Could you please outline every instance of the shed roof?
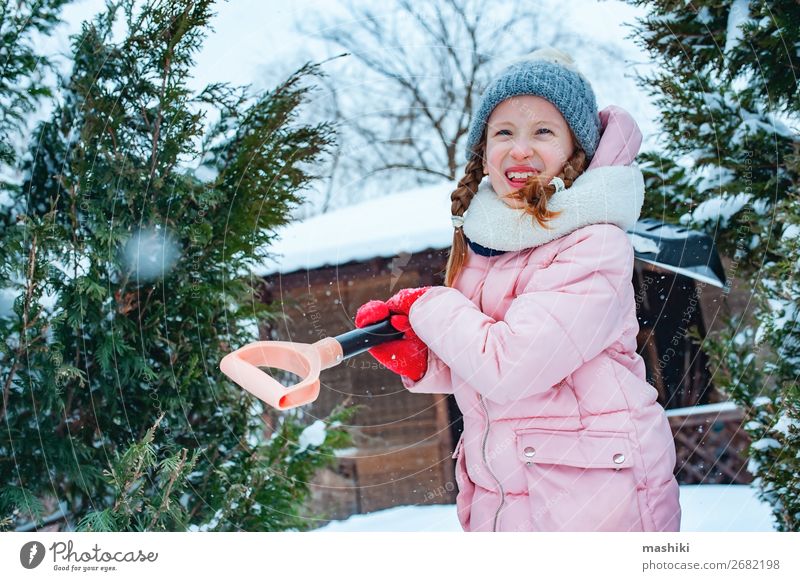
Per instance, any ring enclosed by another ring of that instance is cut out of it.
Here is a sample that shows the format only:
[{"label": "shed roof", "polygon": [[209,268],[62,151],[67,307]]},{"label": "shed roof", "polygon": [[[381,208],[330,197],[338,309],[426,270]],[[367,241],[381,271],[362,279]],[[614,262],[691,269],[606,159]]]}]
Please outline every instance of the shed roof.
[{"label": "shed roof", "polygon": [[278,231],[279,238],[267,251],[273,256],[265,260],[253,273],[259,277],[278,273],[282,274],[380,257],[392,257],[404,252],[413,253],[432,248],[437,249],[450,247],[453,231],[449,218],[450,210],[450,194],[456,185],[448,181],[432,186],[426,186],[384,196],[289,224]]}]

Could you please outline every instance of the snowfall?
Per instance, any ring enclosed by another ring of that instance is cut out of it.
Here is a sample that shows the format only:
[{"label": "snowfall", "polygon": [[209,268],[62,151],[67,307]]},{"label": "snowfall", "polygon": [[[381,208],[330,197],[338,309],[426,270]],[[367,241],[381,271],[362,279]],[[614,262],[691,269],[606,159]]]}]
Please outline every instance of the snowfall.
[{"label": "snowfall", "polygon": [[[773,520],[769,505],[756,499],[755,488],[745,485],[685,485],[680,487],[680,499],[682,510],[681,532],[765,532],[774,531]],[[322,532],[460,532],[461,528],[456,516],[455,505],[400,506],[361,515],[355,515],[346,520],[332,522],[315,531]]]},{"label": "snowfall", "polygon": [[[449,222],[449,193],[453,184],[441,183],[367,201],[293,224],[283,230],[261,266],[253,274],[263,276],[281,274],[378,256],[402,258],[409,254],[447,247],[453,232]],[[306,10],[320,9],[322,0],[299,0],[286,9],[285,3],[240,0],[235,3],[219,4],[213,24],[215,29],[197,58],[197,67],[192,83],[199,87],[213,81],[263,86],[277,77],[272,67],[278,62],[292,63],[304,61],[304,54],[290,55],[297,48],[289,24]],[[609,76],[596,85],[599,104],[612,100],[633,113],[643,130],[646,145],[655,134],[656,108],[623,71],[646,59],[626,36],[625,23],[632,21],[640,12],[622,1],[598,2],[580,0],[573,25],[594,42],[608,42],[613,38],[623,44],[624,59],[609,65],[608,70],[621,77]],[[769,506],[757,498],[754,487],[743,485],[706,485],[681,485],[682,532],[761,532],[775,530]],[[425,506],[399,506],[330,523],[315,530],[319,532],[352,532],[461,531],[454,505],[429,505]],[[53,52],[62,51],[68,44],[68,35],[77,31],[82,21],[103,8],[104,0],[79,0],[67,6],[64,12],[66,24],[44,41]],[[274,58],[268,68],[264,53],[264,21],[271,22],[270,52]],[[345,236],[341,224],[359,224],[359,228],[347,228]],[[620,91],[618,87],[624,84],[630,90]]]}]

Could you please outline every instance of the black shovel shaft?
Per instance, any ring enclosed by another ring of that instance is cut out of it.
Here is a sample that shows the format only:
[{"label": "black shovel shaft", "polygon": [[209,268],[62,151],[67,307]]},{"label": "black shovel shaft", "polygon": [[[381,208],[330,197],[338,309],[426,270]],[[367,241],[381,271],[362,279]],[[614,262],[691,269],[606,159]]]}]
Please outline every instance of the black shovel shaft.
[{"label": "black shovel shaft", "polygon": [[343,358],[348,358],[360,354],[375,346],[385,343],[403,338],[403,332],[395,329],[391,324],[389,318],[378,323],[365,327],[356,329],[334,337],[341,345],[343,353]]}]

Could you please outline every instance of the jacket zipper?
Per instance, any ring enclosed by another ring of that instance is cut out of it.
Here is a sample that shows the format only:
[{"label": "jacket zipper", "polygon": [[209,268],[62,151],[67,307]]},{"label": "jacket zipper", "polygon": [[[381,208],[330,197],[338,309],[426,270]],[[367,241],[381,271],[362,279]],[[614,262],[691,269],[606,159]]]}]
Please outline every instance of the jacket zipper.
[{"label": "jacket zipper", "polygon": [[488,410],[483,398],[479,393],[479,399],[485,415],[486,423],[482,443],[482,451],[483,459],[489,473],[495,481],[499,489],[501,498],[500,503],[495,514],[493,522],[493,532],[497,532],[497,526],[499,515],[505,503],[505,495],[503,487],[500,481],[492,470],[488,460],[486,448],[489,433],[490,421]]}]

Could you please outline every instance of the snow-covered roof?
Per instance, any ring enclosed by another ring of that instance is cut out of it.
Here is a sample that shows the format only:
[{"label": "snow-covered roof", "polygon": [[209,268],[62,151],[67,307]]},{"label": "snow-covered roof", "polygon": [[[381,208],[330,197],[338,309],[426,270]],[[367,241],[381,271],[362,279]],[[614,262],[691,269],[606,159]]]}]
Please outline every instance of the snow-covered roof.
[{"label": "snow-covered roof", "polygon": [[392,257],[404,253],[414,253],[429,249],[440,249],[450,247],[453,231],[450,219],[450,195],[455,187],[454,182],[443,182],[437,185],[422,187],[384,196],[289,224],[278,231],[279,239],[267,250],[272,256],[253,272],[260,277],[278,273],[283,274],[326,266],[342,265],[351,261],[370,259],[376,257]]}]

